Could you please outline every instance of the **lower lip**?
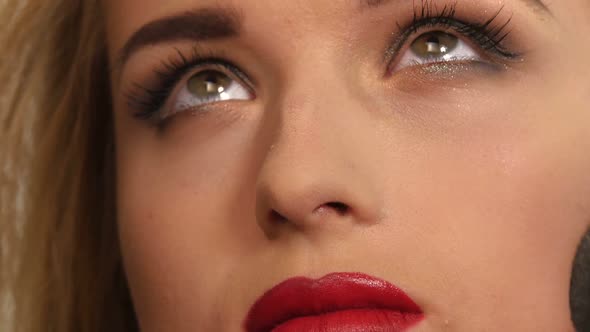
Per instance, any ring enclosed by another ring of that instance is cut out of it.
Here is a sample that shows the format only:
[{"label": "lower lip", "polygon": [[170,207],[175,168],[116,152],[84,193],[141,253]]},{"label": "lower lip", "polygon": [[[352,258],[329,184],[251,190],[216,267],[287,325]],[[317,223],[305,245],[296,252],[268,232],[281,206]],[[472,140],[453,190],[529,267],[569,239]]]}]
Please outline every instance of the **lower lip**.
[{"label": "lower lip", "polygon": [[422,319],[422,314],[412,313],[402,313],[397,311],[374,309],[352,309],[332,312],[314,316],[305,316],[296,318],[283,323],[272,330],[272,332],[299,332],[303,331],[310,332],[356,332],[360,331],[367,332],[401,332],[405,331],[417,323]]}]

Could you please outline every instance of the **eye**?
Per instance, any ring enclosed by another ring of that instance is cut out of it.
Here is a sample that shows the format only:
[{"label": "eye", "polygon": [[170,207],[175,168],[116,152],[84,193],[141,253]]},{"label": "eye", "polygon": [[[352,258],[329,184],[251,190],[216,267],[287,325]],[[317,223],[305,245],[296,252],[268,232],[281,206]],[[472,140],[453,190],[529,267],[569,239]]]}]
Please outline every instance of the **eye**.
[{"label": "eye", "polygon": [[204,54],[201,49],[193,48],[191,53],[184,53],[176,48],[177,55],[162,61],[161,66],[153,70],[154,79],[148,79],[143,82],[135,82],[131,88],[125,93],[128,107],[133,111],[133,116],[138,119],[147,121],[159,127],[168,119],[178,113],[186,111],[196,112],[200,111],[199,107],[219,102],[230,101],[245,101],[255,99],[255,86],[246,73],[234,64],[212,53]]},{"label": "eye", "polygon": [[172,93],[162,112],[161,117],[166,118],[180,112],[198,107],[203,105],[222,101],[241,100],[252,100],[254,97],[251,91],[241,80],[232,74],[216,68],[206,68],[198,71],[190,76],[186,80],[181,82],[175,92]]},{"label": "eye", "polygon": [[400,57],[398,64],[394,68],[394,72],[409,67],[433,63],[456,61],[481,61],[482,59],[478,52],[476,51],[464,41],[455,35],[441,31],[431,31],[422,34],[413,40],[409,46]]}]

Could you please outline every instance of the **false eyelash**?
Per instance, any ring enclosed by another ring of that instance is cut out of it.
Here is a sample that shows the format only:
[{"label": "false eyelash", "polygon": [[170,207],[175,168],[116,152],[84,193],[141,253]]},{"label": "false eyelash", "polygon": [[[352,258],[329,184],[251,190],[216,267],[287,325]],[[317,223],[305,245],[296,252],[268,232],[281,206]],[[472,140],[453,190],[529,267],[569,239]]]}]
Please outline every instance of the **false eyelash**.
[{"label": "false eyelash", "polygon": [[135,111],[134,116],[141,119],[158,121],[158,117],[161,109],[175,88],[178,83],[188,71],[196,69],[200,67],[211,66],[227,70],[246,82],[248,82],[246,75],[241,72],[238,68],[229,62],[222,60],[224,54],[209,52],[195,46],[192,49],[189,56],[185,56],[179,49],[176,49],[176,55],[167,59],[162,61],[160,67],[154,71],[157,77],[154,84],[150,87],[134,82],[131,90],[126,93],[126,97],[128,106]]},{"label": "false eyelash", "polygon": [[441,27],[451,29],[464,36],[469,38],[486,51],[490,51],[508,59],[518,58],[518,54],[511,52],[502,46],[502,42],[507,38],[511,31],[507,29],[512,19],[512,16],[502,23],[498,22],[498,17],[504,8],[503,6],[488,19],[479,23],[467,23],[456,18],[456,11],[457,3],[446,4],[441,8],[436,5],[435,0],[421,0],[420,6],[413,6],[414,10],[413,18],[409,25],[403,27],[397,24],[399,31],[404,31],[401,35],[397,37],[387,52],[387,57],[392,58],[399,52],[408,39],[420,29],[426,27]]}]

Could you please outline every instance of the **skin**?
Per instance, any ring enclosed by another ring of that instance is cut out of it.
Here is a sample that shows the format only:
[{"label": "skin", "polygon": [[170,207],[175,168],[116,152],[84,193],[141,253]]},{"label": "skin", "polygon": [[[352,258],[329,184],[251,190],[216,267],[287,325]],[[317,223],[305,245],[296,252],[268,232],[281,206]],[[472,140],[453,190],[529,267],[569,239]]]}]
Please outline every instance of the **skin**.
[{"label": "skin", "polygon": [[[243,17],[243,33],[237,38],[199,43],[199,47],[221,52],[250,76],[256,92],[255,100],[218,102],[199,110],[177,114],[161,129],[135,117],[125,98],[126,89],[150,76],[162,60],[196,44],[186,39],[144,48],[111,72],[116,130],[118,219],[124,264],[142,331],[239,331],[252,304],[268,289],[291,276],[319,277],[332,272],[361,272],[382,278],[402,288],[423,310],[426,318],[412,331],[573,331],[568,302],[572,261],[580,239],[590,224],[590,68],[587,64],[590,46],[581,36],[590,36],[590,3],[586,0],[549,1],[550,15],[521,1],[456,1],[459,16],[484,21],[503,4],[502,18],[512,17],[505,47],[523,54],[520,61],[502,61],[501,69],[491,70],[474,64],[409,68],[387,75],[383,57],[398,22],[408,22],[413,14],[411,1],[394,1],[378,7],[360,9],[357,1],[219,0],[105,0],[109,54],[113,64],[121,47],[138,28],[157,18],[199,8],[235,5]],[[339,211],[327,203],[346,205],[346,211]]]}]

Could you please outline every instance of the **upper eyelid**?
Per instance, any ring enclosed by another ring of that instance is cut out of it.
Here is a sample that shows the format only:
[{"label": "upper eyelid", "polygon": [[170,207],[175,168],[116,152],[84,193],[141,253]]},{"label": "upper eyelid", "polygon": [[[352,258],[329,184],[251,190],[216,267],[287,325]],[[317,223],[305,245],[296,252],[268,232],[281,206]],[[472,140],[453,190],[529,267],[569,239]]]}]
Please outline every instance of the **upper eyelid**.
[{"label": "upper eyelid", "polygon": [[[411,37],[419,31],[416,31],[430,24],[426,20],[439,20],[467,26],[470,24],[477,24],[479,23],[466,23],[459,19],[452,16],[436,16],[434,17],[430,17],[420,18],[417,22],[413,22],[404,27],[397,25],[398,29],[398,33],[394,35],[393,39],[389,44],[384,57],[384,62],[389,63],[395,59]],[[489,26],[499,15],[501,8],[493,17],[482,24],[479,25],[483,27]],[[498,31],[500,32],[504,30],[512,20],[512,15],[505,23],[500,25],[501,29]],[[505,57],[517,57],[518,54],[506,51],[505,52]],[[445,24],[452,29],[458,30],[458,27],[453,25]],[[443,25],[443,22],[432,24],[433,28],[439,25]],[[458,35],[462,33],[457,31]],[[502,45],[493,45],[498,47]]]},{"label": "upper eyelid", "polygon": [[248,74],[244,72],[241,68],[231,63],[221,59],[220,58],[218,63],[214,63],[204,64],[198,63],[180,75],[182,77],[177,81],[176,85],[186,81],[198,73],[211,69],[218,70],[222,72],[232,79],[237,81],[240,85],[244,85],[251,95],[256,96],[256,86],[253,81]]},{"label": "upper eyelid", "polygon": [[[227,60],[220,54],[218,55],[198,53],[193,49],[192,55],[186,55],[181,51],[175,48],[176,54],[176,58],[170,57],[163,61],[158,68],[151,70],[152,79],[146,79],[144,82],[152,81],[156,83],[134,83],[131,89],[125,92],[125,96],[127,103],[134,111],[134,117],[145,118],[150,113],[156,110],[150,110],[156,103],[161,108],[174,95],[179,85],[191,77],[200,72],[209,69],[217,70],[225,73],[230,77],[238,81],[255,96],[255,83],[247,73],[232,62]],[[146,88],[145,85],[151,86]]]},{"label": "upper eyelid", "polygon": [[[426,21],[431,20],[444,20],[456,22],[467,25],[480,26],[484,26],[488,25],[498,17],[503,7],[493,15],[493,17],[482,23],[469,19],[470,15],[466,15],[466,20],[455,16],[455,3],[444,7],[440,11],[435,7],[423,7],[421,14],[419,8],[414,8],[414,14],[413,21],[403,26],[398,25],[398,32],[394,34],[394,38],[389,43],[384,61],[388,66],[416,31],[417,30],[427,25]],[[254,93],[258,85],[254,77],[235,62],[224,60],[232,58],[226,56],[225,52],[216,50],[212,52],[214,54],[203,57],[204,53],[208,53],[206,49],[201,47],[200,42],[193,47],[193,55],[189,52],[183,52],[176,48],[172,48],[177,52],[173,57],[177,60],[171,60],[177,62],[184,63],[191,62],[191,66],[179,72],[178,67],[173,74],[171,70],[167,70],[167,74],[162,76],[176,76],[176,80],[173,81],[167,92],[172,92],[188,73],[198,67],[205,66],[206,60],[223,62],[238,70],[230,72],[242,82]],[[159,82],[153,85],[158,89],[163,86]],[[195,57],[194,50],[199,49],[199,55]],[[494,25],[504,27],[507,23],[503,24]],[[152,70],[151,76],[154,77],[155,70]],[[142,84],[151,80],[142,80]],[[157,78],[152,81],[159,81]],[[150,97],[146,96],[145,101]],[[159,67],[160,71],[164,67]],[[167,60],[171,61],[170,56]],[[165,92],[162,88],[160,91]],[[192,58],[200,58],[195,60]]]},{"label": "upper eyelid", "polygon": [[247,74],[246,74],[237,66],[223,59],[211,58],[206,59],[198,59],[191,62],[195,63],[189,66],[181,72],[175,73],[174,72],[166,73],[166,75],[178,75],[177,83],[182,81],[195,75],[198,73],[209,70],[217,70],[225,73],[229,76],[244,82],[251,87],[254,85]]}]

